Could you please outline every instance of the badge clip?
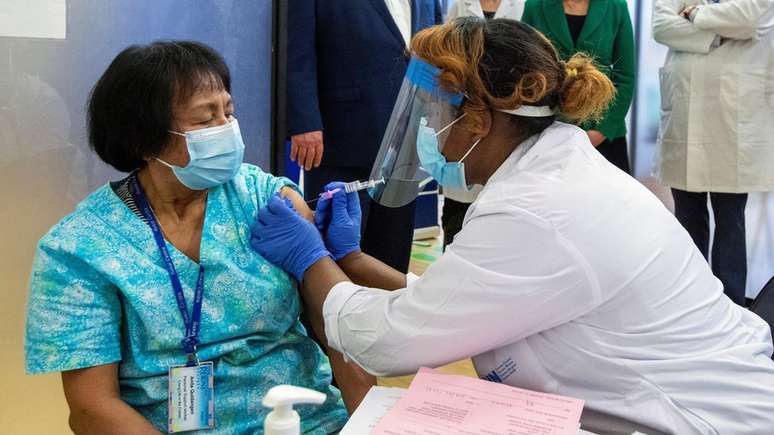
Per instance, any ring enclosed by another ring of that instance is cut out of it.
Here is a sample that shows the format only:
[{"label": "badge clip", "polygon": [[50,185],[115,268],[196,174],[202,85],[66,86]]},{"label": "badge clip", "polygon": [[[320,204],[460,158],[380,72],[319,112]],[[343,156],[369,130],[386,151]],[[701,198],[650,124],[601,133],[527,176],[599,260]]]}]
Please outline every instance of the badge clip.
[{"label": "badge clip", "polygon": [[196,347],[194,346],[193,352],[187,354],[187,361],[186,366],[190,367],[197,366],[201,363],[200,362],[196,351]]}]

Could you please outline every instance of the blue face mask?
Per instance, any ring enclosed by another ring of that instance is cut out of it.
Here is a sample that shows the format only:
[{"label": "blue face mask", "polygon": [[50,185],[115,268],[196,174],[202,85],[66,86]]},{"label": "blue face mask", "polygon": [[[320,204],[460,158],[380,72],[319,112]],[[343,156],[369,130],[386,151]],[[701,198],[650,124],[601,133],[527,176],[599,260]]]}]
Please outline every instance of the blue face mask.
[{"label": "blue face mask", "polygon": [[422,169],[426,172],[441,185],[448,188],[465,190],[469,190],[465,175],[464,165],[463,161],[473,150],[477,146],[481,139],[477,140],[463,157],[458,162],[448,162],[439,149],[438,135],[462,118],[462,116],[438,132],[434,129],[427,126],[427,120],[422,118],[418,129],[416,146],[418,155]]},{"label": "blue face mask", "polygon": [[192,190],[202,190],[217,186],[231,180],[237,173],[243,161],[245,147],[243,141],[237,120],[235,118],[228,123],[220,126],[196,130],[183,133],[171,131],[169,132],[185,137],[190,160],[186,167],[172,165],[158,158],[156,160],[169,167],[181,183]]}]

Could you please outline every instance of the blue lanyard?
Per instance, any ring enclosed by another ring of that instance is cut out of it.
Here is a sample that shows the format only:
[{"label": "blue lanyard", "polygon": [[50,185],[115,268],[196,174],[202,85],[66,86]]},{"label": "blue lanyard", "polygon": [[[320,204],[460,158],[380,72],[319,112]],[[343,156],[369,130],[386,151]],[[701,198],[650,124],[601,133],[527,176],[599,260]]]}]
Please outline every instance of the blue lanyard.
[{"label": "blue lanyard", "polygon": [[198,364],[198,360],[196,356],[196,346],[200,343],[198,339],[200,328],[203,292],[204,268],[200,264],[191,315],[189,316],[182,286],[158,223],[135,174],[130,180],[131,193],[141,213],[151,228],[155,241],[161,254],[173,288],[177,304],[185,325],[185,337],[182,341],[183,348],[188,358],[187,366],[192,366]]}]

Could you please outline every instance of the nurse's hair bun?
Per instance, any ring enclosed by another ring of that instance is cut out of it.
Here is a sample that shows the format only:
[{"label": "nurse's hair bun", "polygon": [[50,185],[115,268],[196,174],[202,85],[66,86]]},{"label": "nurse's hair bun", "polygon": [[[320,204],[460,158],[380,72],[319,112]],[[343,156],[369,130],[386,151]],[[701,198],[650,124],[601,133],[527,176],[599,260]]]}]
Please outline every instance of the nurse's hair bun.
[{"label": "nurse's hair bun", "polygon": [[523,105],[536,106],[548,106],[558,111],[556,115],[535,118],[516,115],[512,115],[512,119],[526,135],[536,134],[547,128],[556,118],[576,123],[599,119],[614,96],[615,89],[611,81],[595,67],[592,59],[584,55],[575,55],[566,62],[562,61],[553,45],[545,36],[527,24],[507,19],[495,19],[488,21],[475,17],[462,17],[445,24],[424,29],[412,38],[411,53],[442,70],[437,78],[441,86],[449,91],[465,93],[465,99],[461,110],[467,115],[459,124],[476,135],[483,132],[492,111],[513,110]]},{"label": "nurse's hair bun", "polygon": [[599,121],[605,113],[610,101],[614,98],[616,91],[614,86],[610,79],[595,66],[592,57],[581,53],[573,55],[567,62],[562,62],[564,69],[564,76],[560,92],[560,111],[564,119],[573,122]]}]

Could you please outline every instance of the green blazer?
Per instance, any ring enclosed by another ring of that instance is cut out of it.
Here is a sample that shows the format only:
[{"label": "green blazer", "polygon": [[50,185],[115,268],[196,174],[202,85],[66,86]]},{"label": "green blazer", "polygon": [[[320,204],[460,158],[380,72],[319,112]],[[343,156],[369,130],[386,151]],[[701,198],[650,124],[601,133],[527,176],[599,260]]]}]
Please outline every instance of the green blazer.
[{"label": "green blazer", "polygon": [[554,44],[562,59],[567,60],[576,52],[584,52],[594,57],[598,67],[608,75],[617,89],[617,96],[600,122],[582,127],[588,130],[598,130],[607,138],[612,139],[625,136],[626,132],[625,118],[631,104],[634,90],[636,69],[635,51],[633,31],[626,0],[590,0],[588,13],[576,46],[572,40],[567,23],[562,0],[527,0],[522,18],[523,22],[531,25],[543,33]]}]

